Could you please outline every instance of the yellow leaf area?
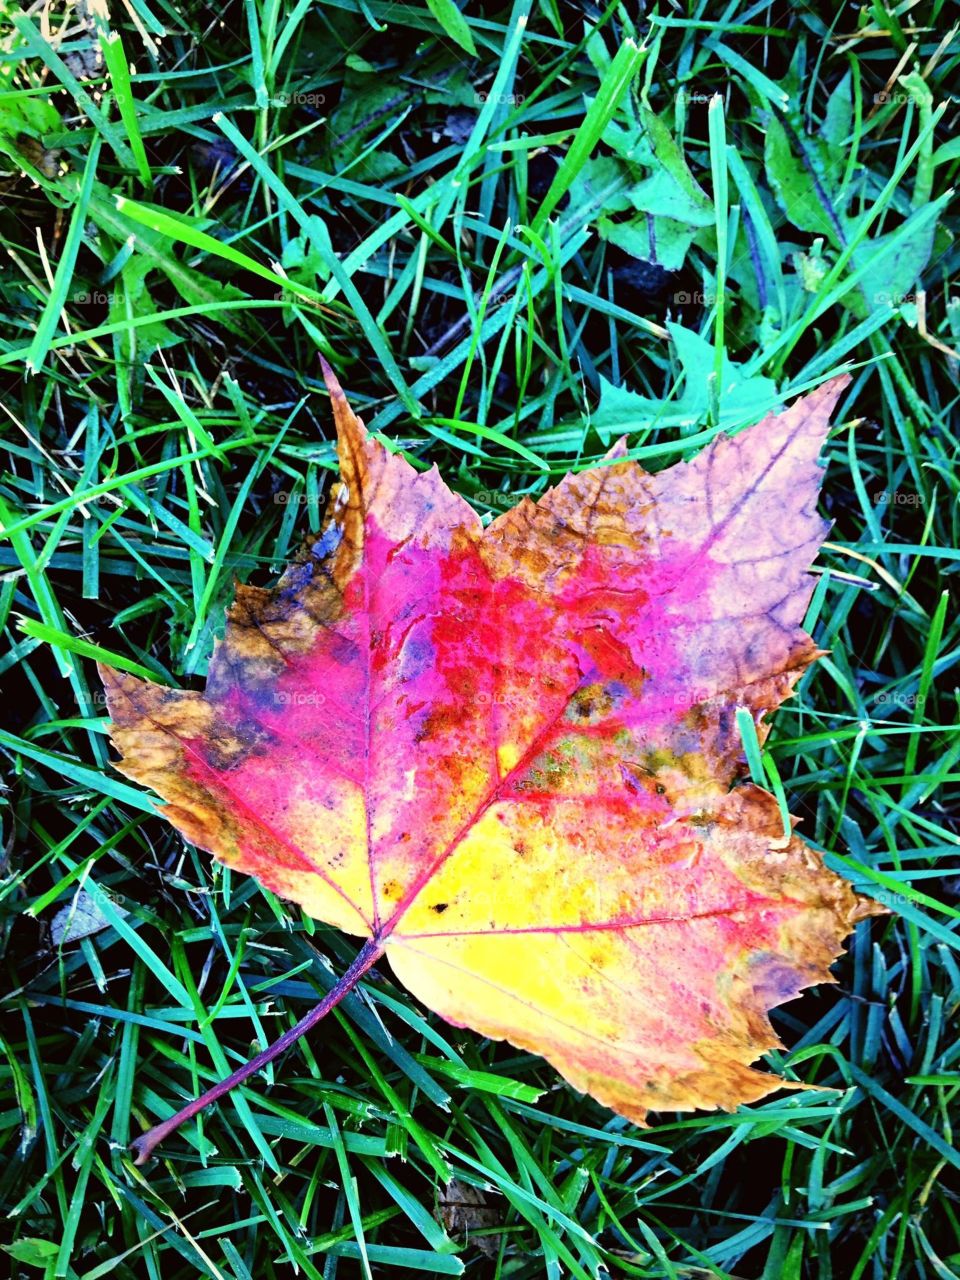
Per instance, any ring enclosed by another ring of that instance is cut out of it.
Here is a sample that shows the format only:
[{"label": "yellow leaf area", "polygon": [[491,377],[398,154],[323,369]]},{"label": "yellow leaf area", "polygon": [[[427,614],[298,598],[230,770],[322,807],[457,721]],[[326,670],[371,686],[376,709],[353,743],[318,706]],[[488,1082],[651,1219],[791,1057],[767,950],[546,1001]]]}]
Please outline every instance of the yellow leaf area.
[{"label": "yellow leaf area", "polygon": [[784,1084],[750,1064],[776,1042],[767,1011],[823,980],[856,920],[874,912],[796,834],[786,841],[777,805],[768,793],[744,783],[736,709],[748,708],[763,740],[767,714],[785,699],[818,651],[800,626],[813,584],[808,571],[827,529],[816,512],[820,449],[843,378],[731,439],[720,436],[694,460],[650,476],[617,450],[595,469],[568,476],[535,504],[527,499],[486,527],[434,470],[422,475],[368,436],[330,373],[342,472],[321,533],[271,590],[240,587],[202,693],[170,690],[116,671],[103,671],[122,771],[164,797],[166,816],[186,837],[331,925],[377,942],[401,983],[443,1018],[545,1056],[570,1083],[640,1124],[652,1108],[734,1107]]}]

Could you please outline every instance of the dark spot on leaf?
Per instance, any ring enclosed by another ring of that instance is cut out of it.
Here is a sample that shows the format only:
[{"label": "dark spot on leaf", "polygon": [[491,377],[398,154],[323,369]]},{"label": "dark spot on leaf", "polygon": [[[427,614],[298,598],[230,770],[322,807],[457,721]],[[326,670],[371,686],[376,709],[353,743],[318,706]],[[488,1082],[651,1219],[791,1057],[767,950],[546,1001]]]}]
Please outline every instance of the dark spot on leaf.
[{"label": "dark spot on leaf", "polygon": [[277,745],[274,735],[253,719],[243,719],[235,725],[232,733],[226,733],[213,737],[202,745],[202,753],[209,767],[219,772],[223,772],[236,768],[253,755],[265,755]]},{"label": "dark spot on leaf", "polygon": [[401,671],[403,680],[411,680],[416,678],[432,667],[436,658],[434,647],[426,637],[411,635],[403,645],[400,656]]},{"label": "dark spot on leaf", "polygon": [[430,910],[440,915],[448,909],[449,904],[444,902],[444,903],[431,904]]},{"label": "dark spot on leaf", "polygon": [[357,660],[359,650],[356,643],[335,630],[331,630],[325,634],[325,652],[336,665],[345,666]]},{"label": "dark spot on leaf", "polygon": [[616,704],[618,694],[613,690],[621,690],[624,686],[618,682],[613,682],[610,686],[594,683],[576,691],[571,699],[567,714],[569,719],[579,723],[594,722],[609,714]]},{"label": "dark spot on leaf", "polygon": [[313,543],[311,550],[312,555],[321,559],[327,557],[338,547],[342,539],[342,527],[332,522],[323,533],[320,538]]},{"label": "dark spot on leaf", "polygon": [[650,776],[651,771],[644,766],[632,761],[620,762],[619,766],[622,779],[627,789],[634,794],[638,794],[649,789],[649,783],[644,780]]}]

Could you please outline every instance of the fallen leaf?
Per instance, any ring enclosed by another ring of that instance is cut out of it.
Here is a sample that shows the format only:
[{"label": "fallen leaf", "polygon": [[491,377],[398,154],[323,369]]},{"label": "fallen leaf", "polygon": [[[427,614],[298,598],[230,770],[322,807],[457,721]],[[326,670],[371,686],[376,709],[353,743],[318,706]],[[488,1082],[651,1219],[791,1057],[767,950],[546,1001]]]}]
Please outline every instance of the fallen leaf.
[{"label": "fallen leaf", "polygon": [[[683,390],[677,397],[664,403],[600,378],[600,402],[592,417],[592,425],[604,444],[624,433],[645,432],[657,427],[677,427],[683,432],[699,430],[707,415],[709,403],[709,379],[716,366],[714,345],[700,334],[675,322],[667,322],[666,327],[683,377]],[[744,366],[731,360],[722,352],[719,378],[716,382],[719,426],[732,426],[756,416],[777,403],[777,390],[774,382],[761,374],[747,374]],[[681,303],[710,301],[705,295],[676,292],[673,299]]]},{"label": "fallen leaf", "polygon": [[59,1253],[60,1245],[54,1242],[35,1237],[22,1237],[12,1243],[0,1246],[17,1261],[32,1266],[43,1268]]},{"label": "fallen leaf", "polygon": [[502,1214],[490,1204],[488,1196],[479,1187],[453,1177],[443,1190],[438,1193],[437,1210],[439,1219],[448,1233],[455,1238],[464,1238],[486,1255],[494,1257],[498,1255],[503,1237],[495,1228],[502,1225]]},{"label": "fallen leaf", "polygon": [[56,178],[60,171],[60,149],[48,149],[43,142],[44,136],[64,130],[63,124],[58,112],[44,98],[22,98],[18,99],[0,99],[0,158],[6,156],[14,161],[17,174],[8,180],[6,174],[0,173],[0,188],[5,189],[14,186],[21,171],[35,180]]},{"label": "fallen leaf", "polygon": [[320,536],[269,590],[240,586],[203,693],[162,687],[119,671],[103,670],[121,772],[160,793],[166,817],[189,839],[329,924],[369,940],[347,978],[353,982],[381,952],[410,992],[451,1022],[543,1055],[575,1086],[640,1124],[650,1109],[732,1108],[786,1084],[749,1064],[778,1044],[767,1011],[825,980],[854,922],[881,909],[857,895],[795,834],[784,847],[782,819],[773,796],[741,779],[744,769],[735,711],[748,709],[764,741],[768,715],[786,698],[819,651],[801,626],[814,581],[807,572],[828,529],[815,510],[822,470],[817,461],[832,409],[847,380],[840,377],[734,438],[719,437],[694,460],[648,476],[616,446],[605,464],[567,477],[535,503],[525,500],[486,527],[434,469],[423,475],[369,437],[329,371],[342,473]]},{"label": "fallen leaf", "polygon": [[[81,887],[75,894],[70,903],[57,911],[50,923],[50,940],[53,947],[57,948],[82,939],[110,927],[110,921],[102,910],[96,898]],[[115,908],[120,916],[124,917],[130,913],[115,904]]]},{"label": "fallen leaf", "polygon": [[[106,7],[103,1],[91,3],[86,0],[67,0],[66,8],[68,16],[57,34],[51,42],[51,47],[60,53],[65,64],[79,82],[95,80],[104,74],[104,58],[98,29],[104,29],[107,21]],[[69,39],[66,45],[62,45],[63,35],[69,27]]]}]

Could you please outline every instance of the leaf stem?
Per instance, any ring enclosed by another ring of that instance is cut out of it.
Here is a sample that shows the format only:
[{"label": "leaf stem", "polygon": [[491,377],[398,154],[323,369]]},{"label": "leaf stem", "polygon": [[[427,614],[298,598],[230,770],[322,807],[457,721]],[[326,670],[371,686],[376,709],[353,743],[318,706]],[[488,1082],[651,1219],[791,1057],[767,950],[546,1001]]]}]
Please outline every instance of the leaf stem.
[{"label": "leaf stem", "polygon": [[349,967],[324,997],[303,1018],[268,1047],[252,1058],[230,1075],[193,1100],[170,1118],[154,1126],[129,1145],[136,1154],[135,1165],[142,1165],[149,1159],[154,1148],[182,1124],[219,1099],[281,1054],[320,1021],[354,988],[359,980],[383,954],[383,948],[379,939],[367,939]]}]

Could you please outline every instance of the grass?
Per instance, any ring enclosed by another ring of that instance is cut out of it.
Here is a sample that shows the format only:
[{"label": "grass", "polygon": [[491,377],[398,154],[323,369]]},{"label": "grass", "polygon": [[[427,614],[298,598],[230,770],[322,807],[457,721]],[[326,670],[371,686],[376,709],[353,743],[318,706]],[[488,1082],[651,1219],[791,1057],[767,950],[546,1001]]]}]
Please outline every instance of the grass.
[{"label": "grass", "polygon": [[[958,621],[950,596],[958,565],[957,382],[960,312],[955,214],[957,33],[946,5],[666,5],[637,20],[636,6],[430,2],[246,0],[223,7],[135,0],[103,22],[79,7],[7,9],[0,55],[1,371],[7,468],[0,492],[6,789],[3,793],[0,1222],[14,1275],[344,1279],[377,1274],[865,1280],[959,1276],[958,1125]],[[94,659],[194,686],[202,675],[236,578],[267,584],[318,519],[334,460],[317,353],[327,354],[369,425],[422,469],[432,464],[486,515],[596,459],[620,433],[648,469],[668,465],[845,367],[854,371],[828,447],[824,511],[834,521],[808,623],[826,656],[779,717],[761,768],[837,871],[890,907],[890,916],[858,926],[836,978],[774,1015],[786,1047],[771,1064],[816,1087],[724,1114],[658,1115],[641,1131],[563,1085],[541,1059],[443,1025],[376,969],[312,1038],[173,1141],[147,1171],[134,1168],[127,1142],[295,1022],[351,962],[354,946],[181,842],[142,793],[113,774]],[[484,1193],[456,1224],[448,1203],[469,1185]]]}]

